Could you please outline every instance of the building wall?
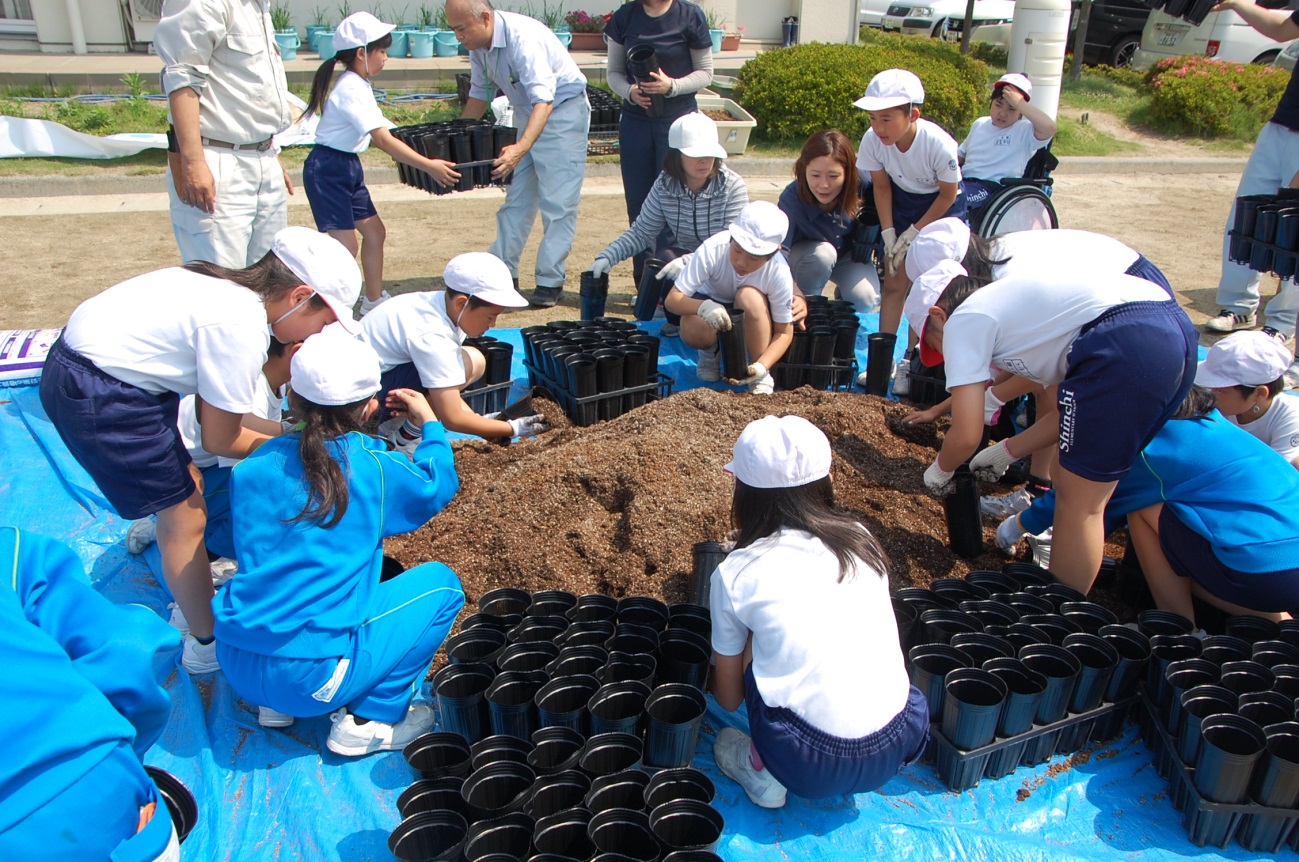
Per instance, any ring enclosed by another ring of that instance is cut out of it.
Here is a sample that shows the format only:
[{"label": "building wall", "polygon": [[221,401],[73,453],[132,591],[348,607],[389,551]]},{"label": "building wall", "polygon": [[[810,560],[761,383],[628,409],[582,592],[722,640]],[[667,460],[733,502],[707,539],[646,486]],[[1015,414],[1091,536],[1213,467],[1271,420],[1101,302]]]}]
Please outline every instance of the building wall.
[{"label": "building wall", "polygon": [[[123,52],[127,50],[127,36],[122,20],[122,13],[117,0],[75,0],[80,11],[83,31],[88,51],[92,53],[106,53]],[[46,53],[73,53],[72,29],[68,14],[66,0],[42,0],[32,4],[40,50]]]}]

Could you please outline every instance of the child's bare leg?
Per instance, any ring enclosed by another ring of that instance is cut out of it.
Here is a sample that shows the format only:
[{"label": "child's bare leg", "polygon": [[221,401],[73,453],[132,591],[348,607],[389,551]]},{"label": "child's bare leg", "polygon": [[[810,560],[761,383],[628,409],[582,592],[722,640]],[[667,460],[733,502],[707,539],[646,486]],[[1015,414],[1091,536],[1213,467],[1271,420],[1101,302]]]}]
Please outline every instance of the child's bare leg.
[{"label": "child's bare leg", "polygon": [[744,311],[745,344],[750,362],[755,361],[765,352],[772,339],[772,326],[770,310],[765,295],[753,287],[741,287],[736,294],[734,305],[738,309]]},{"label": "child's bare leg", "polygon": [[680,330],[680,335],[684,343],[696,349],[711,350],[718,344],[718,332],[697,315],[688,314],[681,317]]},{"label": "child's bare leg", "polygon": [[360,248],[361,267],[363,271],[366,297],[372,301],[380,299],[383,288],[383,275],[384,245],[386,237],[386,229],[379,216],[375,215],[356,222],[356,231],[360,234],[362,241]]},{"label": "child's bare leg", "polygon": [[905,272],[900,270],[892,275],[885,275],[882,284],[879,331],[883,333],[897,333],[901,318],[904,303],[910,284]]},{"label": "child's bare leg", "polygon": [[1086,479],[1060,466],[1053,480],[1057,495],[1050,569],[1056,579],[1085,594],[1089,591],[1098,573],[1104,545],[1104,508],[1113,492],[1116,482],[1098,482]]},{"label": "child's bare leg", "polygon": [[1133,546],[1137,553],[1141,567],[1156,604],[1159,608],[1177,613],[1194,622],[1194,614],[1192,602],[1192,581],[1175,573],[1161,548],[1158,525],[1163,504],[1155,504],[1128,515],[1128,527]]},{"label": "child's bare leg", "polygon": [[186,500],[157,513],[157,540],[162,559],[164,580],[188,622],[191,634],[198,638],[205,639],[213,635],[214,620],[211,604],[214,592],[204,539],[206,523],[206,509],[201,490],[197,490]]}]

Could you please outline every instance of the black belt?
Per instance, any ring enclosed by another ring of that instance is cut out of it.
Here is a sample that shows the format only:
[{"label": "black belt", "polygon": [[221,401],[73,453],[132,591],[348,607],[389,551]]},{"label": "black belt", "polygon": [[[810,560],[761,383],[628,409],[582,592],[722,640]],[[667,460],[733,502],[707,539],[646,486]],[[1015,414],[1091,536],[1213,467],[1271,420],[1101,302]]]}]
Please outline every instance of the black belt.
[{"label": "black belt", "polygon": [[270,148],[273,143],[273,139],[269,138],[259,142],[240,144],[233,143],[211,138],[204,137],[200,140],[204,146],[208,146],[239,151],[243,150],[264,151]]}]

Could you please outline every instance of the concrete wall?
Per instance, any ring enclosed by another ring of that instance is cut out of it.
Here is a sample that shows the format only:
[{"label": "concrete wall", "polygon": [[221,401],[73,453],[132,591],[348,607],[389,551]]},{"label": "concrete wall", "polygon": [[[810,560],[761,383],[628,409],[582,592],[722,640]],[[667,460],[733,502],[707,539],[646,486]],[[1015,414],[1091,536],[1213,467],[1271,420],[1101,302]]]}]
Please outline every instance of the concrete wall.
[{"label": "concrete wall", "polygon": [[[117,0],[76,0],[76,5],[80,13],[82,27],[88,51],[94,53],[123,52],[127,50],[126,35],[122,22],[122,15]],[[50,53],[73,53],[73,35],[66,0],[41,0],[32,4],[41,52]]]},{"label": "concrete wall", "polygon": [[798,8],[791,13],[799,17],[799,42],[825,42],[854,44],[857,40],[859,10],[856,2],[841,0],[798,0],[795,4]]}]

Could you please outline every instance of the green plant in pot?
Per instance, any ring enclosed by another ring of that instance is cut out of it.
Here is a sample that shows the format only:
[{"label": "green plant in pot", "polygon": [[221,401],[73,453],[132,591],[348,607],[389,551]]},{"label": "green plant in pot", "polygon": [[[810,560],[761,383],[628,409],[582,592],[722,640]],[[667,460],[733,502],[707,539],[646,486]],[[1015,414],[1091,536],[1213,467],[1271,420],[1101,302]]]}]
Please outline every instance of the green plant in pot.
[{"label": "green plant in pot", "polygon": [[292,16],[290,11],[287,6],[277,4],[271,7],[270,13],[274,30],[278,33],[291,33],[296,32],[292,24]]},{"label": "green plant in pot", "polygon": [[704,12],[709,30],[713,54],[722,51],[722,42],[725,32],[726,17],[713,8],[705,8]]}]

